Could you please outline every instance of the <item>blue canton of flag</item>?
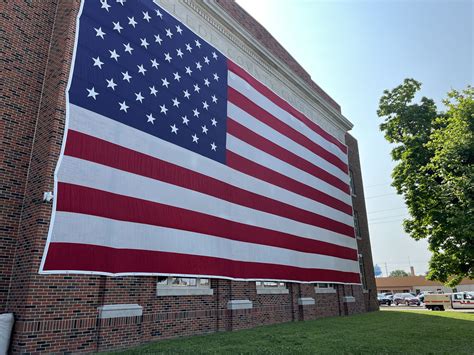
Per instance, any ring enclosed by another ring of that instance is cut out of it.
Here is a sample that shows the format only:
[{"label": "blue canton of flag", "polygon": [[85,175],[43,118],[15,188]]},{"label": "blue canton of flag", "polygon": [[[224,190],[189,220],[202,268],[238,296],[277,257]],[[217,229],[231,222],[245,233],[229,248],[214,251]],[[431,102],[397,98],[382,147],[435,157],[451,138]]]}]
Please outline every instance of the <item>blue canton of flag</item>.
[{"label": "blue canton of flag", "polygon": [[[80,29],[72,80],[69,92],[70,102],[220,162],[225,163],[226,132],[227,78],[226,58],[220,52],[197,36],[177,20],[150,1],[118,1],[110,5],[106,0],[96,1],[85,1],[83,8],[83,23]],[[104,24],[104,12],[109,20]]]}]

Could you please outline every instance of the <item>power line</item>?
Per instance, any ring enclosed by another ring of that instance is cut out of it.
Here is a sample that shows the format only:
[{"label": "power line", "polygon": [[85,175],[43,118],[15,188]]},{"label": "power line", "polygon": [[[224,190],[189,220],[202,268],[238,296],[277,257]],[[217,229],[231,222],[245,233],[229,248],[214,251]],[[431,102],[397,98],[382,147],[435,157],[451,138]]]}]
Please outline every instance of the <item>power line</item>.
[{"label": "power line", "polygon": [[394,192],[392,193],[390,193],[377,195],[366,197],[365,198],[366,200],[369,199],[380,197],[388,196],[392,195],[396,195],[396,193]]},{"label": "power line", "polygon": [[405,219],[406,218],[401,218],[394,220],[390,221],[386,221],[374,222],[373,223],[371,222],[367,223],[370,225],[368,226],[373,225],[381,224],[392,223],[399,222]]},{"label": "power line", "polygon": [[364,186],[365,189],[368,189],[372,187],[381,186],[390,186],[390,182],[383,182],[385,183],[377,184],[376,184]]},{"label": "power line", "polygon": [[395,217],[401,217],[405,218],[410,216],[408,215],[405,213],[406,214],[402,214],[387,216],[373,218],[369,218],[369,221],[379,221],[387,219],[391,219]]},{"label": "power line", "polygon": [[403,207],[395,208],[380,210],[369,212],[367,212],[368,215],[373,214],[389,211],[396,210],[404,209],[407,207],[405,206]]}]

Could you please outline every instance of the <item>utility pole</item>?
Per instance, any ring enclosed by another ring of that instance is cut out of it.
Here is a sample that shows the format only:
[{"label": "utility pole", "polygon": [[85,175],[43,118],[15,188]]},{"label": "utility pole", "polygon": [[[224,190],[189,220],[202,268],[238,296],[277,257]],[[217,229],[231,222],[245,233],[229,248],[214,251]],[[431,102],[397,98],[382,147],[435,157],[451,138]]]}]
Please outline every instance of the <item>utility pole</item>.
[{"label": "utility pole", "polygon": [[387,278],[389,276],[388,271],[387,264],[385,261],[384,265],[385,263],[385,269]]}]

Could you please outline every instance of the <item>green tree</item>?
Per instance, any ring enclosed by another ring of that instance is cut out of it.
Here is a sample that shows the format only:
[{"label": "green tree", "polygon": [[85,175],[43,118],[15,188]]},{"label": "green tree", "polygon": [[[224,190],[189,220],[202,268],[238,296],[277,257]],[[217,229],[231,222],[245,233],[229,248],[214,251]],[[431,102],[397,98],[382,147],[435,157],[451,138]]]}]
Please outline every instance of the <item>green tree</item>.
[{"label": "green tree", "polygon": [[395,270],[391,271],[389,276],[392,277],[407,277],[408,275],[408,273],[403,270],[399,269],[397,270]]},{"label": "green tree", "polygon": [[392,186],[404,197],[410,216],[404,223],[405,230],[414,240],[427,239],[432,256],[429,265],[428,279],[440,281],[452,287],[458,284],[463,277],[474,278],[474,113],[474,88],[468,86],[463,92],[451,91],[443,102],[446,107],[446,112],[439,112],[433,100],[423,96],[419,102],[414,102],[415,94],[421,89],[421,83],[411,79],[406,79],[401,85],[390,91],[386,90],[380,100],[378,115],[384,120],[380,127],[388,141],[395,145],[391,153],[393,159],[397,164],[392,173]]}]

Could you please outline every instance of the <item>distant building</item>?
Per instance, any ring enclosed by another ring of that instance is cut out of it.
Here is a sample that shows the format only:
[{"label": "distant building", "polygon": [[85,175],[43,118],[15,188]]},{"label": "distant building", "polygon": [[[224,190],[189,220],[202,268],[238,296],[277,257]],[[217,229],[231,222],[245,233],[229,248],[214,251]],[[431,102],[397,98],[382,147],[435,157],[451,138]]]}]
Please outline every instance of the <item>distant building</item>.
[{"label": "distant building", "polygon": [[457,287],[453,288],[446,287],[442,283],[428,280],[423,276],[409,276],[405,277],[382,277],[376,278],[376,282],[377,292],[381,293],[388,292],[413,292],[417,294],[421,292],[451,292],[474,291],[474,280],[464,279]]}]

